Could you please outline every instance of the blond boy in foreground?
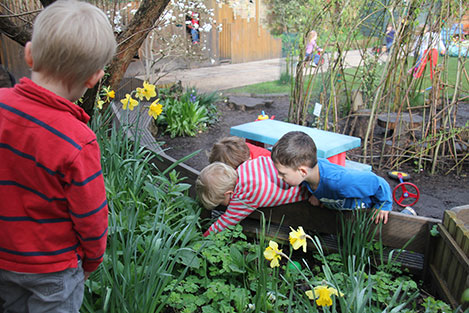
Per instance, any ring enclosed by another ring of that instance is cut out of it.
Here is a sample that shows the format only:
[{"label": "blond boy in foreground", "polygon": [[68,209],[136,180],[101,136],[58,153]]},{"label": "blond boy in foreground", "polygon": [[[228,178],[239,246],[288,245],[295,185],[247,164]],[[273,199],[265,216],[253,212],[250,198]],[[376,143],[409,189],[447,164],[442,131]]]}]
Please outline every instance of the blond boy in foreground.
[{"label": "blond boy in foreground", "polygon": [[103,12],[88,3],[69,0],[55,2],[43,10],[36,19],[33,28],[32,41],[25,45],[25,61],[32,69],[31,79],[23,78],[12,88],[0,90],[0,294],[4,312],[78,312],[83,301],[84,281],[102,262],[106,244],[108,221],[108,209],[101,168],[99,147],[95,135],[87,125],[89,118],[83,109],[73,103],[83,95],[87,88],[92,88],[104,75],[103,69],[115,52],[116,44],[111,26]]}]

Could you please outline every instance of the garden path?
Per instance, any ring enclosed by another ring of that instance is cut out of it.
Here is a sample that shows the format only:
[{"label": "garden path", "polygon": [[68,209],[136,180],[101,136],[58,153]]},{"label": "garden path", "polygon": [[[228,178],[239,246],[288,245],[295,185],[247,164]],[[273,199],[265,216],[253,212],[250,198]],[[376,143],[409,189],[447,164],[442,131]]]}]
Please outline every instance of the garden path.
[{"label": "garden path", "polygon": [[[278,80],[282,71],[285,71],[286,63],[286,58],[278,58],[235,64],[225,64],[207,67],[177,70],[165,74],[165,76],[159,80],[159,84],[171,83],[180,80],[184,87],[194,87],[203,92],[210,92],[235,88],[258,83]],[[358,66],[361,60],[361,56],[359,50],[351,50],[346,53],[344,61],[347,67],[353,67]],[[144,70],[140,61],[136,61],[131,64],[125,76],[130,76],[145,80],[145,76],[143,76]],[[327,53],[325,57],[327,61]],[[150,78],[150,81],[154,80]]]}]

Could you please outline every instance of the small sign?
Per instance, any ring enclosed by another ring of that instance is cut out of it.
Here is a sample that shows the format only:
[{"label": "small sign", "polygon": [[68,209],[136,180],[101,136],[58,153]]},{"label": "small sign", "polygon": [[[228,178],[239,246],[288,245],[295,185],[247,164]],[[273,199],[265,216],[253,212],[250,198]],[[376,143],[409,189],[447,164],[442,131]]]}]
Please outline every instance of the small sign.
[{"label": "small sign", "polygon": [[321,112],[322,106],[323,105],[319,103],[315,103],[314,112],[313,110],[313,115],[317,116],[318,117],[319,117]]}]

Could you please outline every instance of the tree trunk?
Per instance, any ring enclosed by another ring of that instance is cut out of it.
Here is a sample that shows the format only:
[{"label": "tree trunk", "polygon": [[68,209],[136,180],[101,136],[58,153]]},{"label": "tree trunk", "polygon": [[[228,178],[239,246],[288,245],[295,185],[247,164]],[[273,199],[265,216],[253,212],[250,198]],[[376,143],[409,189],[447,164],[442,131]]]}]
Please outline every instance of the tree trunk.
[{"label": "tree trunk", "polygon": [[[143,0],[135,15],[126,29],[117,36],[118,47],[117,52],[107,70],[109,74],[103,82],[102,86],[111,86],[112,90],[117,90],[122,79],[128,67],[137,51],[166,7],[170,0]],[[84,97],[84,101],[82,106],[87,113],[92,116],[95,101],[98,90],[97,88],[88,90]],[[103,106],[108,106],[108,103]]]},{"label": "tree trunk", "polygon": [[31,39],[31,28],[27,27],[23,25],[17,25],[14,23],[8,18],[4,18],[0,17],[0,30],[7,36],[13,40],[17,42],[23,46]]}]

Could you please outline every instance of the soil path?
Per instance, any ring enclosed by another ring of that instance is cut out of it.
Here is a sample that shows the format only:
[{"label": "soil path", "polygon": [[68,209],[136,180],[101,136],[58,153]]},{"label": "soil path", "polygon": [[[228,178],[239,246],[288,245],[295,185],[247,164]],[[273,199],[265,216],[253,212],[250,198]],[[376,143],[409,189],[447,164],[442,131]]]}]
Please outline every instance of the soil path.
[{"label": "soil path", "polygon": [[[197,135],[196,137],[183,137],[171,138],[166,135],[157,138],[165,142],[163,147],[167,149],[166,153],[175,158],[179,159],[201,148],[201,152],[184,163],[194,168],[200,170],[205,167],[208,163],[207,153],[211,148],[214,142],[225,136],[229,136],[230,127],[255,120],[262,110],[270,116],[275,115],[275,119],[280,120],[286,120],[288,115],[289,101],[287,96],[280,96],[278,97],[269,97],[269,100],[273,100],[273,104],[268,107],[258,107],[252,110],[242,111],[231,109],[224,103],[218,103],[219,113],[219,121],[207,131]],[[469,204],[469,169],[465,168],[462,174],[459,176],[452,174],[446,176],[441,174],[432,176],[422,172],[416,173],[412,167],[408,167],[401,169],[411,175],[411,182],[417,185],[420,190],[420,200],[413,207],[418,215],[441,219],[445,210],[460,206]],[[385,178],[389,183],[392,189],[399,183],[387,176],[388,169],[376,170],[375,168],[374,172]],[[352,151],[346,155],[353,160],[360,151]],[[402,208],[396,204],[393,204],[393,210],[400,211]],[[469,113],[469,104],[466,104],[467,110]]]}]

